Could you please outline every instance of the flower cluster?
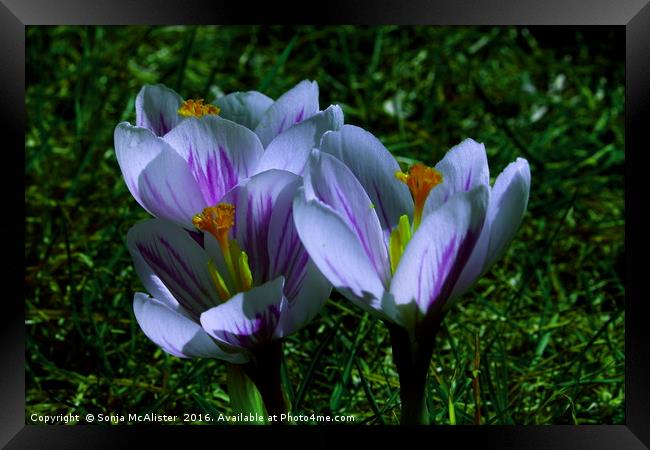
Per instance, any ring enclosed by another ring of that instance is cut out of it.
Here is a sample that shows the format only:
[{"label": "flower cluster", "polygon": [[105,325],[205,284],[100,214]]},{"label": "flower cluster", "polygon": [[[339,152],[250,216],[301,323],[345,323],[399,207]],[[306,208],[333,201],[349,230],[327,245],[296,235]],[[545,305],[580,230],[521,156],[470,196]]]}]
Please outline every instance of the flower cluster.
[{"label": "flower cluster", "polygon": [[120,123],[115,130],[115,152],[127,186],[136,200],[155,218],[133,226],[126,240],[138,274],[150,295],[137,293],[134,299],[135,316],[144,333],[165,351],[178,357],[214,357],[239,365],[262,359],[270,344],[300,329],[319,313],[333,286],[355,305],[385,321],[394,336],[393,349],[401,380],[421,366],[427,368],[437,328],[452,301],[464,293],[502,254],[516,232],[527,206],[530,184],[528,161],[517,157],[491,184],[485,147],[469,138],[451,149],[434,168],[418,163],[404,170],[374,135],[354,125],[344,125],[341,107],[334,105],[320,111],[317,83],[304,80],[275,100],[255,91],[231,93],[208,104],[202,99],[184,99],[163,85],[144,86],[136,98],[136,124]]},{"label": "flower cluster", "polygon": [[336,105],[320,112],[317,83],[303,81],[275,101],[258,92],[236,92],[217,99],[214,105],[200,100],[183,100],[177,93],[160,85],[143,87],[136,99],[136,126],[121,122],[115,129],[116,156],[131,195],[156,218],[135,225],[128,233],[127,242],[138,274],[151,296],[141,293],[135,294],[134,307],[136,319],[146,335],[167,352],[180,357],[214,357],[237,363],[246,362],[257,348],[296,331],[317,315],[332,287],[311,261],[298,237],[293,220],[293,199],[302,180],[301,176],[312,149],[317,147],[324,132],[338,130],[343,124],[342,110]]}]

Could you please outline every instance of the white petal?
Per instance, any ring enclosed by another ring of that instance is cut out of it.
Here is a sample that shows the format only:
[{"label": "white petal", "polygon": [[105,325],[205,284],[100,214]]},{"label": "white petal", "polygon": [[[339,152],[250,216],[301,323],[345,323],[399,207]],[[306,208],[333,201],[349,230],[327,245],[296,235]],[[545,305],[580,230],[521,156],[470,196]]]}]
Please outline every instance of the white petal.
[{"label": "white petal", "polygon": [[164,137],[165,141],[169,143],[182,157],[199,188],[205,205],[213,205],[219,202],[223,196],[240,181],[252,175],[255,171],[263,150],[258,138],[252,131],[243,126],[216,116],[205,116],[199,119],[191,117],[185,120]]},{"label": "white petal", "polygon": [[273,169],[280,169],[289,171],[299,175],[302,175],[312,149],[318,147],[322,134],[329,130],[337,130],[343,125],[343,113],[339,105],[332,105],[324,111],[320,112],[283,132],[271,141],[264,152],[257,172]]},{"label": "white petal", "polygon": [[265,148],[275,137],[295,124],[307,119],[315,114],[319,111],[318,96],[318,84],[314,81],[303,80],[290,90],[285,93],[272,105],[268,109],[260,121],[255,130]]},{"label": "white petal", "polygon": [[372,265],[358,238],[338,213],[317,199],[307,200],[301,187],[295,198],[293,207],[294,219],[298,233],[312,260],[323,275],[350,300],[365,310],[383,316],[381,300],[385,293],[384,285]]},{"label": "white petal", "polygon": [[231,348],[241,350],[253,350],[258,346],[269,342],[275,338],[275,333],[281,312],[287,304],[282,292],[284,279],[280,277],[262,285],[237,294],[227,301],[204,312],[200,318],[201,325],[207,333],[219,342]]},{"label": "white petal", "polygon": [[257,126],[264,114],[273,103],[272,99],[261,93],[256,91],[249,91],[247,92],[235,92],[221,97],[214,102],[221,110],[219,115],[225,119],[231,120],[252,130]]},{"label": "white petal", "polygon": [[[197,318],[205,310],[217,304],[221,301],[212,282],[208,268],[209,256],[185,230],[169,222],[159,219],[152,219],[137,224],[130,229],[127,235],[127,245],[135,261],[143,261],[187,312],[190,316]],[[145,279],[144,284],[150,284],[151,280]],[[149,271],[139,270],[140,275]]]},{"label": "white petal", "polygon": [[135,293],[133,306],[136,319],[146,336],[168,353],[181,358],[200,357],[218,358],[235,363],[244,363],[247,359],[244,355],[237,353],[229,353],[219,348],[198,323],[170,309],[163,303],[142,293]]},{"label": "white petal", "polygon": [[425,216],[440,206],[458,192],[467,192],[480,185],[489,186],[489,171],[486,153],[484,145],[471,139],[466,139],[448,151],[444,157],[435,167],[443,176],[443,183],[435,187],[430,193],[426,201],[424,211]]},{"label": "white petal", "polygon": [[160,84],[156,85],[145,85],[138,94],[135,101],[136,117],[136,125],[150,130],[157,136],[163,136],[180,122],[182,118],[177,112],[182,103],[182,97],[174,91]]},{"label": "white petal", "polygon": [[488,187],[479,186],[467,193],[458,193],[442,206],[424,218],[402,255],[391,284],[390,291],[395,296],[395,302],[402,311],[405,323],[411,326],[418,322],[421,316],[433,314],[441,310],[451,294],[452,290],[478,239],[485,219],[488,199]]},{"label": "white petal", "polygon": [[413,210],[413,202],[407,186],[395,178],[395,173],[401,169],[396,160],[377,138],[370,133],[358,127],[350,125],[344,125],[340,131],[324,133],[320,148],[322,152],[331,154],[342,161],[351,171],[365,190],[374,205],[387,240],[392,230],[397,224],[401,215],[405,214],[412,218]]},{"label": "white petal", "polygon": [[501,256],[514,236],[520,224],[527,207],[528,202],[531,178],[530,169],[527,161],[521,157],[514,162],[509,164],[497,178],[492,190],[487,217],[489,224],[490,235],[486,261],[483,268],[484,272]]}]

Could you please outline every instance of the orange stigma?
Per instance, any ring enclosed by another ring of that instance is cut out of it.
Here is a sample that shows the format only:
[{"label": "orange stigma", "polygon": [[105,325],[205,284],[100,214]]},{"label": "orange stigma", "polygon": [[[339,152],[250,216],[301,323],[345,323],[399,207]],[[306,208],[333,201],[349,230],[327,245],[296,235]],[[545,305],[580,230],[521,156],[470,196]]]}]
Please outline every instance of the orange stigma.
[{"label": "orange stigma", "polygon": [[205,115],[218,115],[220,112],[220,108],[214,105],[210,104],[205,104],[203,99],[194,100],[189,98],[188,100],[184,101],[178,110],[178,114],[185,117],[189,117],[191,116],[199,118]]},{"label": "orange stigma", "polygon": [[206,231],[215,237],[223,249],[228,249],[228,233],[235,223],[235,209],[234,205],[227,203],[219,203],[217,205],[205,208],[202,213],[198,214],[193,217],[192,221],[196,228],[202,231]]},{"label": "orange stigma", "polygon": [[395,177],[407,185],[412,195],[414,202],[414,221],[413,223],[414,229],[418,227],[421,220],[424,206],[427,197],[432,189],[436,186],[442,183],[443,179],[442,174],[434,168],[429,167],[421,163],[416,163],[410,167],[408,173],[397,171]]}]

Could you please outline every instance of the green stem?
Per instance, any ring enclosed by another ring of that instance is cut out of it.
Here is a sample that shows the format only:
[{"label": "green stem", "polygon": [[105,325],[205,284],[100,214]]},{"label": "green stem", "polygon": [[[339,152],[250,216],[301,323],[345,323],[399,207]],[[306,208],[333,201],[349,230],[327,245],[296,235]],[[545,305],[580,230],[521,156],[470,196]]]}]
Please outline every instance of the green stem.
[{"label": "green stem", "polygon": [[401,407],[401,424],[430,424],[429,414],[426,401],[426,386],[428,369],[433,351],[435,335],[439,326],[430,328],[425,338],[413,343],[408,333],[404,328],[394,324],[387,323],[390,332],[393,355],[393,359],[399,375]]}]

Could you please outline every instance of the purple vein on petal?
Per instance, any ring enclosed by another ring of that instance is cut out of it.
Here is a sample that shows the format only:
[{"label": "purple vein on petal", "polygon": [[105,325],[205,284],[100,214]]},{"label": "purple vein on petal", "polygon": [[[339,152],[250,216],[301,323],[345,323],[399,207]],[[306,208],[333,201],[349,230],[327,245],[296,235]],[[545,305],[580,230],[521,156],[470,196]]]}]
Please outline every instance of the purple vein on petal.
[{"label": "purple vein on petal", "polygon": [[286,121],[286,116],[284,116],[281,122],[278,130],[276,134],[277,135],[281,134],[284,130],[284,128]]},{"label": "purple vein on petal", "polygon": [[384,274],[380,269],[367,240],[366,234],[362,232],[361,228],[350,206],[346,201],[345,197],[337,186],[334,186],[338,198],[350,223],[353,227],[360,240],[366,254],[370,260],[376,273],[377,273],[383,284],[384,281]]},{"label": "purple vein on petal", "polygon": [[347,278],[340,273],[336,267],[329,258],[325,257],[324,256],[324,260],[328,267],[332,272],[339,280],[338,284],[332,283],[337,287],[352,288],[356,288],[359,292],[363,291],[361,287],[357,282],[354,287],[352,284]]},{"label": "purple vein on petal", "polygon": [[169,132],[171,128],[167,124],[163,115],[162,112],[159,112],[159,130],[155,130],[155,131],[158,135],[159,132],[159,136],[163,136]]},{"label": "purple vein on petal", "polygon": [[284,293],[288,300],[292,300],[298,293],[305,275],[308,256],[302,245],[298,235],[292,227],[293,215],[290,211],[285,217],[282,226],[282,232],[278,239],[277,248],[270,268],[272,269],[271,276],[274,277],[281,275],[285,277]]},{"label": "purple vein on petal", "polygon": [[[243,245],[250,258],[252,256],[251,264],[251,268],[255,277],[255,282],[260,283],[268,280],[269,271],[268,238],[268,231],[270,223],[270,218],[272,210],[272,199],[268,194],[256,201],[254,206],[254,199],[248,199],[246,210],[246,228]],[[252,220],[256,217],[257,221]]]},{"label": "purple vein on petal", "polygon": [[[480,234],[480,230],[470,230],[459,240],[457,235],[453,237],[443,251],[438,266],[433,288],[428,302],[425,306],[428,310],[434,302],[445,302],[451,294],[454,287],[460,276],[465,265],[468,260]],[[418,288],[420,288],[420,280],[418,280]]]},{"label": "purple vein on petal", "polygon": [[304,105],[300,110],[294,121],[294,124],[296,124],[302,121],[304,114]]},{"label": "purple vein on petal", "polygon": [[[187,281],[193,277],[187,277],[177,271],[175,267],[169,265],[156,246],[149,246],[142,243],[137,243],[136,246],[146,263],[152,267],[157,272],[168,277],[168,281],[172,281],[175,285],[165,283],[179,303],[191,313],[196,318],[200,317],[201,312],[207,309],[212,305],[202,300],[201,289],[197,290],[196,281],[192,287]],[[178,261],[178,257],[177,253],[172,253],[172,257]],[[183,270],[187,273],[187,268],[183,266]],[[179,292],[180,289],[186,292]]]},{"label": "purple vein on petal", "polygon": [[221,341],[237,347],[251,349],[260,343],[271,338],[274,329],[280,315],[279,305],[271,304],[262,312],[256,313],[254,318],[241,323],[234,323],[235,331],[218,330],[214,330],[212,334]]},{"label": "purple vein on petal", "polygon": [[[156,211],[158,214],[155,215],[162,215],[168,218],[175,218],[178,211],[173,210],[167,202],[162,196],[158,189],[154,187],[151,181],[147,172],[143,172],[141,175],[143,178],[149,192],[153,197],[153,201],[157,208],[156,209],[160,208],[162,211]],[[184,214],[182,207],[178,202],[178,201],[175,197],[171,198],[176,202],[182,213]],[[168,181],[165,181],[169,189],[169,185],[170,186]],[[173,190],[169,192],[173,192]]]},{"label": "purple vein on petal", "polygon": [[302,252],[295,252],[289,268],[285,277],[288,281],[284,289],[285,295],[290,301],[297,296],[302,286],[305,279],[307,264],[310,258],[304,248]]},{"label": "purple vein on petal", "polygon": [[375,196],[376,200],[377,198],[378,205],[376,205],[379,209],[381,216],[386,227],[384,231],[385,237],[386,242],[388,242],[392,228],[391,224],[389,220],[388,215],[384,206],[379,190],[376,185],[374,178],[372,184]]},{"label": "purple vein on petal", "polygon": [[470,168],[465,182],[464,191],[469,191],[470,187],[471,187],[472,175],[472,169]]},{"label": "purple vein on petal", "polygon": [[222,196],[229,190],[237,184],[238,178],[228,154],[223,146],[219,145],[218,149],[220,158],[220,169],[224,172],[225,184],[224,189],[220,196]]}]

